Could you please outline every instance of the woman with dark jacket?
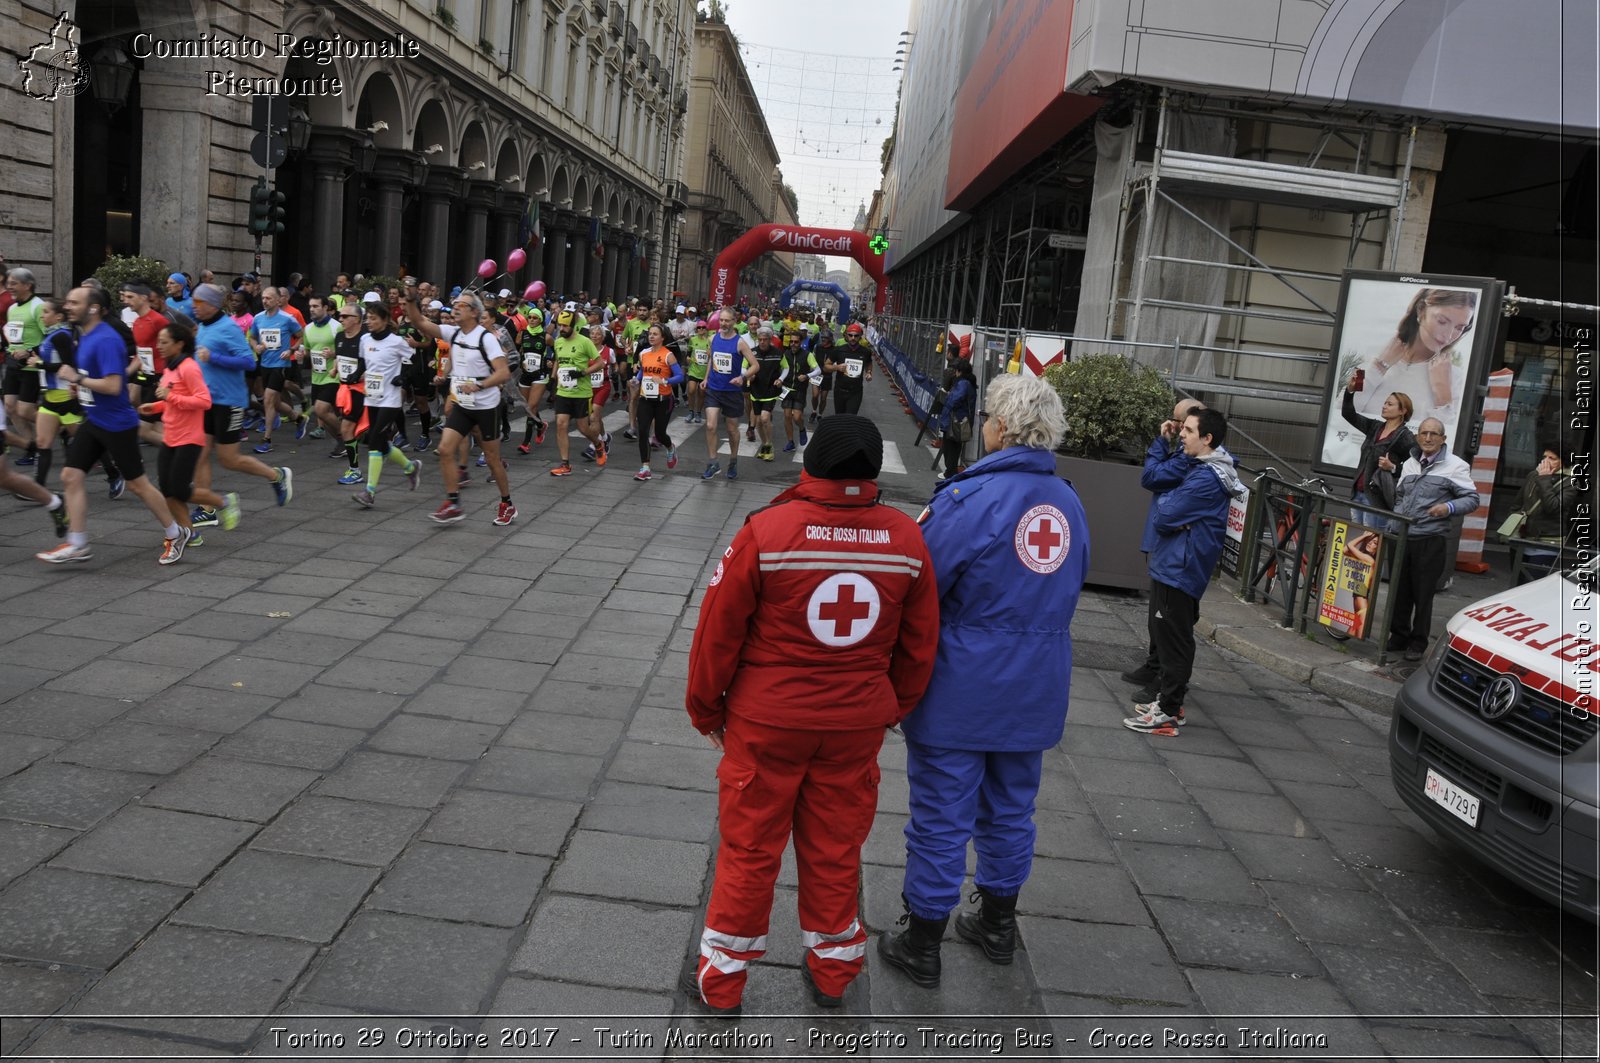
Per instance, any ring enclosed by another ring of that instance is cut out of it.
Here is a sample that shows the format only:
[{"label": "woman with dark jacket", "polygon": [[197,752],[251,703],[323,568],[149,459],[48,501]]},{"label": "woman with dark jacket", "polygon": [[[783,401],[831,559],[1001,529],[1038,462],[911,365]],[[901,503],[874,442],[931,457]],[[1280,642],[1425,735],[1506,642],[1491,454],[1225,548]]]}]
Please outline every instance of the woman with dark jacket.
[{"label": "woman with dark jacket", "polygon": [[[1389,487],[1389,498],[1375,488],[1374,478],[1379,471],[1379,460],[1386,455],[1396,467],[1403,465],[1415,446],[1415,439],[1407,424],[1415,408],[1410,396],[1402,392],[1394,392],[1385,398],[1381,409],[1382,419],[1368,418],[1356,412],[1354,398],[1357,381],[1353,374],[1344,392],[1342,414],[1344,420],[1364,434],[1359,465],[1354,483],[1352,498],[1356,502],[1390,509],[1394,508],[1393,487]],[[1385,521],[1373,514],[1357,511],[1356,520],[1365,526],[1379,528],[1384,527]]]},{"label": "woman with dark jacket", "polygon": [[940,418],[940,425],[943,437],[941,454],[944,464],[944,472],[937,477],[941,481],[955,474],[961,462],[966,439],[960,438],[963,428],[967,438],[971,437],[971,427],[974,421],[975,377],[970,361],[958,358],[952,368],[953,376]]}]

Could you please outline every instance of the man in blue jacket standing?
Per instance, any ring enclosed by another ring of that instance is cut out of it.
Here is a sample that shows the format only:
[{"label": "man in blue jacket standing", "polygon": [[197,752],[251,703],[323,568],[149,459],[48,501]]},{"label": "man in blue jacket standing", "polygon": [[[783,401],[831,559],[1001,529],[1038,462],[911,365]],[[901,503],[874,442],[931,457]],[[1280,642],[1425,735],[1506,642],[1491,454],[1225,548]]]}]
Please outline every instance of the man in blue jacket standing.
[{"label": "man in blue jacket standing", "polygon": [[955,930],[997,964],[1011,964],[1017,940],[1016,902],[1031,869],[1036,833],[1033,818],[1045,751],[1060,743],[1068,708],[1072,661],[1070,626],[1088,569],[1090,543],[1084,510],[1071,484],[1056,475],[1053,451],[1067,426],[1058,395],[1042,379],[1028,375],[1004,375],[988,386],[982,435],[988,455],[940,483],[920,521],[939,589],[939,641],[932,679],[917,707],[904,721],[911,814],[906,827],[905,931],[878,938],[881,959],[924,988],[940,984],[940,942],[966,873],[969,841],[977,854],[975,881],[982,907],[957,916]]},{"label": "man in blue jacket standing", "polygon": [[1229,501],[1246,490],[1234,469],[1234,459],[1223,447],[1227,425],[1221,412],[1204,408],[1186,414],[1178,439],[1189,462],[1181,482],[1160,496],[1154,507],[1154,539],[1148,558],[1151,585],[1148,628],[1159,662],[1159,691],[1151,701],[1136,705],[1136,714],[1123,722],[1130,729],[1174,737],[1186,721],[1183,705],[1193,668],[1195,627],[1200,603],[1222,549]]},{"label": "man in blue jacket standing", "polygon": [[[1157,540],[1155,526],[1160,500],[1167,492],[1180,485],[1194,460],[1185,453],[1180,437],[1182,426],[1189,413],[1205,408],[1197,399],[1189,398],[1179,401],[1175,406],[1172,418],[1163,422],[1158,433],[1148,447],[1141,475],[1141,486],[1152,494],[1139,550],[1149,556]],[[1133,697],[1134,704],[1147,703],[1159,695],[1159,658],[1153,638],[1148,646],[1146,659],[1142,665],[1120,674],[1123,680],[1141,686]]]}]

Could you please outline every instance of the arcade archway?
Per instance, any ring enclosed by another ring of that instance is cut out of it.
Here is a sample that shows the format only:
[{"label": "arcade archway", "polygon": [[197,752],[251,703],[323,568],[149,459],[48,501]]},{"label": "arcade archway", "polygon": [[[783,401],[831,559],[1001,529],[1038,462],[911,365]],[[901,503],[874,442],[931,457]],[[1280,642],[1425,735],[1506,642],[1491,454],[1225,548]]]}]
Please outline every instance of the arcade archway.
[{"label": "arcade archway", "polygon": [[764,253],[775,251],[791,251],[852,257],[877,284],[874,307],[878,313],[884,309],[888,291],[888,282],[882,266],[883,259],[871,251],[868,234],[859,231],[767,224],[754,227],[725,248],[713,263],[710,287],[710,302],[719,306],[731,305],[737,298],[740,270]]}]

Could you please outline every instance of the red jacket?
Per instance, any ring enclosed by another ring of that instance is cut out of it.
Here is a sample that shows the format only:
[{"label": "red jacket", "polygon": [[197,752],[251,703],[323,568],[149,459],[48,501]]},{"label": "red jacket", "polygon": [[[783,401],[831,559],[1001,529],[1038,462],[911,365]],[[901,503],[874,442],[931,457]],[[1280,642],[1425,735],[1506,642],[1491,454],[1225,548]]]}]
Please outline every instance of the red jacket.
[{"label": "red jacket", "polygon": [[721,560],[707,590],[691,648],[686,704],[696,729],[709,734],[722,728],[729,713],[774,726],[806,730],[846,730],[895,725],[917,705],[932,675],[938,639],[938,591],[928,552],[915,521],[892,507],[877,504],[877,486],[870,481],[830,481],[803,475],[800,483],[748,518]]}]

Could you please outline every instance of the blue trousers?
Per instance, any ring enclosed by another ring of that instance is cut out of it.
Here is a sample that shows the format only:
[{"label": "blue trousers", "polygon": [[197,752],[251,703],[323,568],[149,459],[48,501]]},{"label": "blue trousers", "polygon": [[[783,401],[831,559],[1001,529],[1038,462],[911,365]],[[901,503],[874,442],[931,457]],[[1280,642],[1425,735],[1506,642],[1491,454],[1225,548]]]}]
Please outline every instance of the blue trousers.
[{"label": "blue trousers", "polygon": [[1030,873],[1036,835],[1033,819],[1042,770],[1042,751],[1000,752],[942,749],[907,740],[911,817],[905,829],[907,852],[904,892],[912,913],[929,920],[944,917],[959,904],[969,839],[977,852],[976,885],[997,896],[1016,896]]}]

